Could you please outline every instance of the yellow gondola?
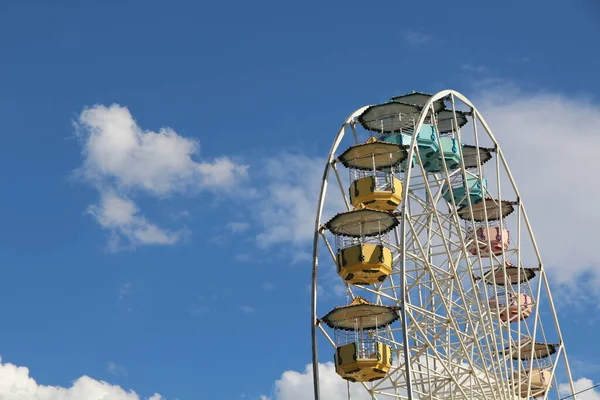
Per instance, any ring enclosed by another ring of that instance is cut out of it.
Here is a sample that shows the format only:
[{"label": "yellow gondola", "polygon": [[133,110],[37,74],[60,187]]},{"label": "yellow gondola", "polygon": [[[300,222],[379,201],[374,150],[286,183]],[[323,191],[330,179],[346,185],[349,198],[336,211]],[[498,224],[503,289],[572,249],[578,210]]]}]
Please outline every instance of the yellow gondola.
[{"label": "yellow gondola", "polygon": [[389,345],[375,339],[385,336],[380,331],[398,319],[398,315],[394,307],[372,304],[360,297],[356,297],[349,305],[335,308],[321,319],[329,326],[334,329],[336,346],[335,359],[336,372],[344,379],[354,382],[369,382],[381,379],[386,376],[392,365],[392,350]]}]

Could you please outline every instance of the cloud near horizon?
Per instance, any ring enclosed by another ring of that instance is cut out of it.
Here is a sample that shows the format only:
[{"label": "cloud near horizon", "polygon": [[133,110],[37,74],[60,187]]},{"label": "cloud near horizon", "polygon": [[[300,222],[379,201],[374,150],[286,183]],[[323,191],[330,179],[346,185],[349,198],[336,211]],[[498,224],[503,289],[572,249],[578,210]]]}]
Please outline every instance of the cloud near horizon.
[{"label": "cloud near horizon", "polygon": [[[313,394],[313,389],[312,364],[308,364],[302,372],[290,370],[283,372],[282,376],[274,383],[274,392],[270,397],[263,395],[260,400],[303,400],[312,398]],[[326,363],[319,363],[320,392],[321,398],[328,400],[348,400],[348,383],[336,374],[334,365],[331,361]],[[354,400],[371,400],[372,398],[360,383],[350,383],[351,398]],[[576,392],[591,388],[595,384],[590,378],[580,378],[572,382]],[[592,389],[576,396],[580,400],[600,400],[600,392],[594,389]],[[558,388],[559,392],[564,396],[571,392],[569,383],[561,383]]]},{"label": "cloud near horizon", "polygon": [[30,375],[29,368],[3,362],[0,358],[0,399],[5,400],[98,400],[102,399],[119,400],[167,400],[157,393],[149,397],[142,397],[132,390],[127,391],[121,387],[103,381],[99,381],[84,375],[73,382],[72,386],[68,388],[56,386],[47,386],[38,384]]},{"label": "cloud near horizon", "polygon": [[[263,395],[264,400],[305,400],[313,397],[313,389],[312,364],[308,364],[302,372],[290,370],[284,372],[281,377],[275,383],[274,393],[272,398]],[[348,383],[337,375],[335,371],[335,365],[331,362],[319,363],[320,391],[321,398],[328,400],[347,400]],[[371,396],[365,391],[361,384],[351,383],[350,386],[352,400],[370,400]]]}]

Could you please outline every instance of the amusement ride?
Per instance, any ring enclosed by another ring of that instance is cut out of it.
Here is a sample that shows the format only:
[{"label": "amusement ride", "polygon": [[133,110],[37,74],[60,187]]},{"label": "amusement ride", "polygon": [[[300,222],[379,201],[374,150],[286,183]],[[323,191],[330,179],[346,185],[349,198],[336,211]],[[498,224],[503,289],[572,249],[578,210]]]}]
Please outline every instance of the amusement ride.
[{"label": "amusement ride", "polygon": [[[334,140],[324,170],[315,223],[312,280],[312,327],[314,399],[320,399],[319,361],[332,361],[339,378],[351,383],[362,386],[371,399],[487,400],[576,397],[570,368],[545,269],[520,194],[498,142],[477,108],[463,95],[450,89],[433,95],[413,91],[384,103],[362,107],[348,116]],[[323,280],[328,270],[337,272],[335,278],[345,286],[348,301],[333,308],[318,297],[319,288],[327,291],[332,279]],[[341,206],[327,219],[324,210]],[[327,358],[318,358],[325,345]]]}]

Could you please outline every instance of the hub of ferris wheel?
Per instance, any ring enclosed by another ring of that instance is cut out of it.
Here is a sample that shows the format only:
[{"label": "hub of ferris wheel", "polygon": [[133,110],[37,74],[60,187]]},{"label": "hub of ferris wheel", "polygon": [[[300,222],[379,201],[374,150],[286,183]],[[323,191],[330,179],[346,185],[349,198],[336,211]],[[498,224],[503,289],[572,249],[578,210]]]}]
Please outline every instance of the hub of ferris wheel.
[{"label": "hub of ferris wheel", "polygon": [[[519,193],[496,139],[476,108],[459,92],[446,91],[433,95],[414,92],[393,98],[387,103],[360,108],[347,119],[335,140],[325,169],[317,215],[313,267],[313,364],[315,398],[319,398],[317,332],[321,333],[333,348],[333,361],[339,378],[361,385],[373,399],[497,399],[548,398],[554,387],[559,397],[557,379],[569,382],[570,394],[574,390],[569,366],[545,272]],[[321,247],[331,256],[330,263],[346,287],[349,303],[319,314],[317,297],[319,253]],[[331,176],[337,179],[342,201],[332,202],[346,207],[326,221],[321,220],[328,201],[327,186]],[[346,133],[353,141],[337,152]],[[338,167],[346,169],[350,179],[342,180]],[[542,311],[550,315],[550,324],[543,324]],[[458,109],[457,102],[465,103],[466,109]]]}]

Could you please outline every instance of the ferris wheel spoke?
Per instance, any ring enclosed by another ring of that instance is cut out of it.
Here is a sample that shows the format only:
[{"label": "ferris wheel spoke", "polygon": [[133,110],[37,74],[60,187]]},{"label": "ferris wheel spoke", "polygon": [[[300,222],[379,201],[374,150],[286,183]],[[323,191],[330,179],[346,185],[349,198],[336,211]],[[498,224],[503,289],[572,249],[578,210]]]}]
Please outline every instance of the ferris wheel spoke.
[{"label": "ferris wheel spoke", "polygon": [[322,239],[334,263],[337,262],[337,258],[335,253],[334,252],[331,245],[330,245],[329,241],[326,236],[323,232],[320,232],[321,239]]},{"label": "ferris wheel spoke", "polygon": [[340,176],[339,172],[337,168],[337,163],[335,159],[331,164],[331,168],[333,169],[340,191],[346,207],[346,210],[351,210],[351,207],[345,192],[343,183]]}]

